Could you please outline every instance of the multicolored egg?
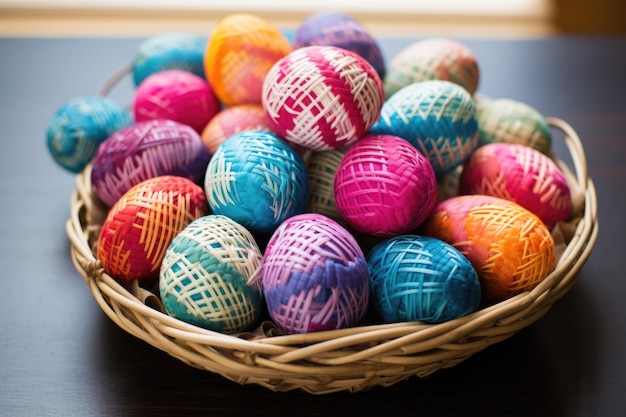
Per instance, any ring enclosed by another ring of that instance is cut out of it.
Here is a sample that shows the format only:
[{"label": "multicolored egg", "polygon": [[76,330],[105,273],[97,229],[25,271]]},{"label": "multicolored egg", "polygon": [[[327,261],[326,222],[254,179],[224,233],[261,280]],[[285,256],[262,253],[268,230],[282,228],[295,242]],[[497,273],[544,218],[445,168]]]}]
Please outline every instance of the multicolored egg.
[{"label": "multicolored egg", "polygon": [[199,185],[202,181],[211,155],[204,145],[198,133],[189,126],[169,120],[158,119],[139,122],[118,131],[110,136],[100,145],[92,163],[91,182],[94,193],[104,204],[110,207],[125,193],[135,185],[149,178],[164,175],[173,175],[188,178]]},{"label": "multicolored egg", "polygon": [[467,90],[470,95],[474,95],[478,87],[480,74],[477,59],[473,52],[465,45],[451,39],[439,38],[428,38],[413,43],[402,50],[390,61],[384,81],[384,85],[386,97],[390,97],[402,88],[413,83],[430,80],[443,80],[455,83]]},{"label": "multicolored egg", "polygon": [[209,39],[204,58],[204,65],[206,76],[221,102],[228,106],[247,103],[261,103],[261,94],[263,82],[272,65],[291,51],[291,46],[287,38],[275,27],[260,17],[249,14],[231,14],[219,21]]},{"label": "multicolored egg", "polygon": [[452,246],[438,239],[416,235],[402,235],[385,240],[374,247],[367,256],[370,278],[371,303],[383,322],[390,323],[396,322],[419,321],[427,323],[440,323],[464,316],[477,310],[481,299],[481,289],[477,274],[469,260]]},{"label": "multicolored egg", "polygon": [[280,136],[307,149],[316,151],[349,146],[365,135],[378,119],[384,98],[380,77],[369,63],[356,53],[332,46],[309,46],[295,50],[277,62],[268,73],[263,86],[263,105],[272,130]]},{"label": "multicolored egg", "polygon": [[385,76],[385,64],[382,52],[376,40],[360,22],[353,18],[342,13],[334,12],[319,12],[308,16],[299,26],[295,35],[294,48],[298,48],[315,45],[339,47],[357,53],[369,62],[374,68],[381,78]]},{"label": "multicolored egg", "polygon": [[106,97],[92,96],[74,98],[61,107],[54,115],[48,127],[46,134],[47,145],[50,153],[54,159],[60,166],[73,173],[81,172],[91,161],[101,143],[109,136],[118,130],[131,124],[133,120],[129,112],[114,100]]},{"label": "multicolored egg", "polygon": [[167,249],[160,269],[159,290],[163,306],[168,314],[181,320],[201,327],[227,334],[239,332],[249,329],[257,320],[263,308],[263,297],[259,286],[251,283],[251,279],[261,267],[263,256],[253,237],[244,227],[224,216],[208,215],[196,219],[182,230],[173,240]]},{"label": "multicolored egg", "polygon": [[465,195],[451,198],[438,204],[423,225],[423,234],[443,240],[456,248],[469,259],[478,274],[482,289],[483,299],[488,302],[500,301],[534,288],[556,267],[555,244],[549,230],[538,216],[516,203],[496,197],[481,195]]},{"label": "multicolored egg", "polygon": [[255,130],[271,130],[270,126],[266,118],[264,110],[261,104],[242,104],[225,108],[214,116],[205,127],[201,136],[204,143],[210,152],[214,153],[219,145],[229,137],[242,131]]},{"label": "multicolored egg", "polygon": [[436,203],[437,197],[437,184],[434,171],[428,160],[404,139],[389,135],[368,135],[349,148],[339,165],[335,174],[334,183],[335,202],[338,210],[344,220],[353,228],[359,232],[370,235],[387,237],[410,232],[422,223],[430,213]]},{"label": "multicolored egg", "polygon": [[286,333],[303,333],[356,326],[366,316],[369,300],[368,268],[365,258],[355,239],[348,231],[332,220],[320,214],[308,213],[291,217],[281,224],[272,236],[265,251],[261,275],[263,291],[269,313],[274,322]]},{"label": "multicolored egg", "polygon": [[438,176],[446,174],[462,164],[471,154],[478,144],[478,125],[475,117],[476,109],[473,99],[466,90],[458,85],[448,81],[435,80],[418,82],[404,87],[386,101],[382,109],[380,119],[371,129],[371,133],[392,135],[404,138],[428,158]]},{"label": "multicolored egg", "polygon": [[132,62],[132,73],[134,85],[137,86],[149,76],[157,72],[176,69],[187,71],[205,79],[203,60],[204,52],[206,48],[206,39],[191,33],[177,32],[166,32],[157,34],[148,38],[139,45]]},{"label": "multicolored egg", "polygon": [[550,154],[552,143],[552,137],[550,128],[545,119],[535,108],[518,100],[506,98],[480,100],[477,106],[476,116],[479,130],[479,137],[478,146],[496,142],[515,143],[529,146],[545,154]]},{"label": "multicolored egg", "polygon": [[570,215],[572,204],[570,189],[565,175],[555,162],[546,155],[533,148],[524,145],[504,143],[493,143],[478,148],[464,165],[460,179],[459,186],[460,194],[481,194],[494,196],[513,201],[526,208],[537,215],[546,225],[551,230],[558,221],[566,220]]},{"label": "multicolored egg", "polygon": [[230,137],[218,147],[207,167],[204,186],[209,203],[213,213],[228,216],[250,230],[256,238],[267,237],[287,218],[303,212],[308,198],[308,180],[305,163],[298,153],[285,141],[268,131],[251,130],[239,133]]},{"label": "multicolored egg", "polygon": [[102,226],[97,246],[97,256],[106,272],[112,277],[126,285],[136,281],[143,285],[153,285],[158,279],[160,267],[167,248],[177,234],[195,219],[208,214],[208,205],[202,188],[185,178],[174,176],[160,176],[145,180],[130,189],[111,207]]},{"label": "multicolored egg", "polygon": [[219,113],[220,105],[210,85],[202,78],[189,72],[181,70],[169,70],[155,73],[147,77],[136,89],[133,105],[134,116],[136,122],[158,119],[167,119],[188,125],[200,133],[215,114]]}]

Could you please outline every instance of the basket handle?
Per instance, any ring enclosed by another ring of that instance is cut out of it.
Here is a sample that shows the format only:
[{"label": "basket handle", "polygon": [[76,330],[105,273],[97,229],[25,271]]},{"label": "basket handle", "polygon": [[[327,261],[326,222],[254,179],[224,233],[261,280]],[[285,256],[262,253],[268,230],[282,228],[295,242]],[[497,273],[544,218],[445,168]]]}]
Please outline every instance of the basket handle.
[{"label": "basket handle", "polygon": [[571,155],[574,166],[577,182],[583,189],[587,189],[588,179],[588,175],[587,164],[582,143],[578,135],[570,124],[561,119],[553,117],[547,117],[546,120],[549,126],[557,128],[565,133],[565,142]]}]

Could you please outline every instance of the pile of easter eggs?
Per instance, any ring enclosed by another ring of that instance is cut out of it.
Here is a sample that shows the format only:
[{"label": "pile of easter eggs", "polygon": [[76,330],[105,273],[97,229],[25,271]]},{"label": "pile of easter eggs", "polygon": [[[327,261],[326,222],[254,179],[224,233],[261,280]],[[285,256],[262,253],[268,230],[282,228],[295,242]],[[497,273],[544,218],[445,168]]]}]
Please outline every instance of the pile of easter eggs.
[{"label": "pile of easter eggs", "polygon": [[[270,23],[252,14],[233,14],[222,18],[208,38],[179,33],[163,33],[142,43],[133,62],[134,99],[130,111],[106,97],[77,97],[56,113],[48,129],[48,149],[59,164],[73,173],[89,169],[93,193],[109,210],[99,236],[96,254],[106,272],[125,286],[135,282],[158,293],[166,313],[197,326],[229,334],[250,330],[263,318],[272,320],[284,333],[303,333],[377,323],[416,321],[439,323],[468,315],[483,307],[535,288],[556,266],[557,256],[551,230],[570,216],[572,198],[564,173],[551,157],[551,134],[545,119],[532,107],[515,99],[478,99],[479,69],[475,55],[466,46],[446,38],[422,39],[408,46],[386,64],[377,42],[360,22],[339,13],[318,13],[301,22],[292,41]],[[444,191],[443,183],[455,185]]]}]

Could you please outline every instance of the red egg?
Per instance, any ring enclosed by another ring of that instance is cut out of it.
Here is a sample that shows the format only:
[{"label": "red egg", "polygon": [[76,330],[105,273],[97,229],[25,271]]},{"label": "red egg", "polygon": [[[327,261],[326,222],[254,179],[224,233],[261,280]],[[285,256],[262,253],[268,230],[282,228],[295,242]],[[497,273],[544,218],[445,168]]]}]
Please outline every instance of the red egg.
[{"label": "red egg", "polygon": [[112,277],[125,284],[137,280],[142,284],[152,284],[157,281],[161,264],[167,248],[176,235],[195,219],[208,214],[208,204],[203,189],[187,178],[172,176],[160,176],[143,181],[132,188],[120,198],[110,210],[103,224],[98,241],[97,256],[106,272]]}]

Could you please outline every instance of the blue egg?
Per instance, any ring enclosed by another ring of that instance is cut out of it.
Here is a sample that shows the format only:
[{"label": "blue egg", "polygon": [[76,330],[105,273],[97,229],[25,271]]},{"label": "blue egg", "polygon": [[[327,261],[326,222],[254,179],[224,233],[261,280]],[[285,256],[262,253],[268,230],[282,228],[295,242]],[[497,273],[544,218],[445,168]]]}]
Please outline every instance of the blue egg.
[{"label": "blue egg", "polygon": [[476,117],[476,107],[471,95],[462,87],[449,81],[437,80],[415,82],[404,87],[387,99],[382,108],[379,120],[371,129],[371,133],[395,135],[408,141],[430,160],[437,176],[450,172],[463,163],[478,145],[478,125]]},{"label": "blue egg", "polygon": [[253,130],[238,133],[230,137],[217,148],[207,167],[204,186],[210,207],[213,213],[227,216],[246,227],[258,237],[267,237],[287,218],[303,212],[307,202],[309,185],[306,167],[302,158],[288,143],[269,131]]},{"label": "blue egg", "polygon": [[224,333],[235,333],[251,328],[257,320],[263,307],[263,298],[260,287],[250,282],[254,275],[261,266],[262,254],[251,234],[243,227],[225,216],[209,215],[197,219],[191,223],[178,234],[168,247],[160,269],[159,289],[163,305],[168,314],[181,320],[205,328]]},{"label": "blue egg", "polygon": [[176,69],[190,72],[205,79],[204,65],[203,60],[207,39],[193,34],[174,32],[167,32],[152,36],[140,44],[133,60],[132,68],[133,81],[136,87],[149,76],[157,72]]},{"label": "blue egg", "polygon": [[62,106],[54,115],[47,130],[47,146],[54,160],[62,167],[72,172],[77,173],[83,170],[92,160],[100,144],[117,131],[132,124],[133,120],[129,112],[115,101],[106,97],[94,96],[76,98]]},{"label": "blue egg", "polygon": [[370,278],[371,302],[381,319],[387,323],[398,322],[419,321],[431,324],[440,323],[464,316],[478,310],[481,296],[481,289],[477,273],[467,258],[452,246],[438,239],[416,235],[403,235],[388,239],[376,245],[367,256]]}]

